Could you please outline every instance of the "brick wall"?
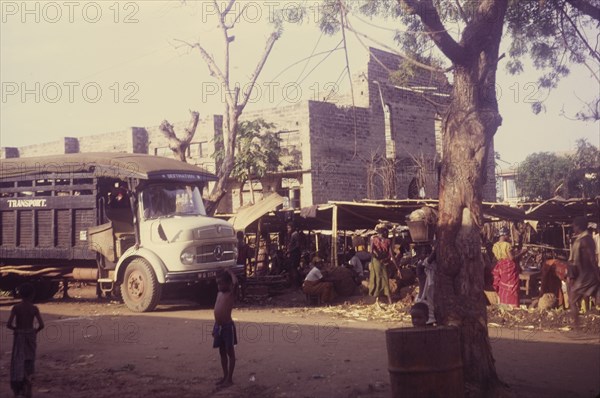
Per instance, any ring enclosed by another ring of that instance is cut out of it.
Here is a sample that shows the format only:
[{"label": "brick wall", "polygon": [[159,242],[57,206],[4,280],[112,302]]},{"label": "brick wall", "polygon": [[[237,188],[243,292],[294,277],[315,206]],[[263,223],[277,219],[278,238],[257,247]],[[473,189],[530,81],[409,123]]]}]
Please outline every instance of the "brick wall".
[{"label": "brick wall", "polygon": [[32,157],[50,155],[64,154],[65,148],[65,142],[64,138],[59,140],[58,140],[41,144],[35,144],[24,146],[19,148],[19,157]]},{"label": "brick wall", "polygon": [[[351,107],[339,107],[334,104],[323,102],[309,101],[310,119],[310,133],[312,181],[312,197],[313,203],[325,203],[330,200],[360,200],[366,197],[367,185],[367,168],[366,161],[370,152],[378,147],[383,141],[383,137],[373,136],[369,129],[370,111],[365,108],[355,108],[355,115]],[[356,136],[354,128],[354,115],[356,119]],[[357,151],[355,155],[355,141]]]},{"label": "brick wall", "polygon": [[[290,176],[298,179],[300,186],[300,202],[303,207],[318,203],[313,200],[311,180],[311,152],[313,148],[311,144],[311,130],[309,116],[309,102],[303,101],[295,104],[246,112],[242,115],[242,120],[252,120],[261,118],[268,122],[275,124],[275,131],[279,132],[281,140],[281,156],[280,160],[282,164],[281,171],[283,175],[294,174]],[[280,185],[281,175],[275,178],[268,178],[265,182],[265,186],[269,189],[277,189]],[[284,195],[289,193],[283,188],[279,193]],[[298,170],[298,173],[291,173]]]},{"label": "brick wall", "polygon": [[[384,136],[378,148],[378,153],[382,155],[386,153],[385,130],[385,116],[383,105],[388,105],[391,112],[391,132],[397,164],[396,173],[396,198],[407,198],[409,184],[418,172],[419,164],[423,166],[426,197],[437,197],[438,191],[437,173],[435,165],[438,160],[436,148],[435,119],[446,103],[447,97],[430,95],[426,92],[435,92],[445,96],[450,86],[444,76],[425,70],[418,70],[416,74],[403,83],[391,80],[391,73],[401,67],[402,59],[394,54],[371,48],[371,56],[368,63],[368,81],[371,116],[370,128],[373,135]],[[422,90],[434,88],[436,89],[417,93],[413,90]],[[383,194],[379,189],[375,195]]]},{"label": "brick wall", "polygon": [[128,129],[120,131],[79,137],[79,152],[83,153],[90,152],[122,152],[129,153],[133,152],[133,146],[131,129]]},{"label": "brick wall", "polygon": [[291,152],[295,149],[301,153],[299,169],[306,169],[310,168],[310,149],[308,137],[310,133],[309,122],[309,112],[308,103],[303,101],[296,104],[274,108],[270,108],[245,112],[242,116],[242,121],[248,121],[261,118],[267,122],[275,124],[275,131],[279,132],[279,136],[281,139],[282,156],[280,160],[283,165],[286,169],[290,169],[292,159]]}]

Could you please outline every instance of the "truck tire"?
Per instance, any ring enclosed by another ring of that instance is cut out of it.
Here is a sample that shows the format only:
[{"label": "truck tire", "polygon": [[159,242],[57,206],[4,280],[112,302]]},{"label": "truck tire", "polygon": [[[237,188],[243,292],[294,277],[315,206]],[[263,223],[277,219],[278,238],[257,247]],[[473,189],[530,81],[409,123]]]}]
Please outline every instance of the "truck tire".
[{"label": "truck tire", "polygon": [[115,283],[113,288],[111,292],[110,291],[111,297],[112,299],[119,302],[123,302],[122,291],[122,284],[119,284]]},{"label": "truck tire", "polygon": [[124,302],[131,311],[138,312],[148,312],[154,310],[160,299],[161,293],[161,286],[158,282],[155,274],[152,268],[145,259],[136,258],[128,265],[125,271],[123,281],[121,285],[121,294]]}]

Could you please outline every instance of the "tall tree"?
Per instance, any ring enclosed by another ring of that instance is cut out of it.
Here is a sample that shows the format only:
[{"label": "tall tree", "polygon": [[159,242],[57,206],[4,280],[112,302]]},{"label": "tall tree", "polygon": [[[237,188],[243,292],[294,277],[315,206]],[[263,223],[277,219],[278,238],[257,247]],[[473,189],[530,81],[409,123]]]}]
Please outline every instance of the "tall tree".
[{"label": "tall tree", "polygon": [[[260,179],[270,172],[276,171],[281,164],[279,157],[281,140],[277,134],[273,131],[275,125],[259,118],[255,120],[241,122],[238,129],[238,135],[236,143],[236,150],[233,170],[230,177],[237,179],[240,184],[240,192],[239,194],[240,206],[243,206],[243,188],[246,182],[249,182],[252,198],[254,201],[253,182],[254,179]],[[218,146],[220,149],[215,152],[214,156],[217,163],[221,162],[225,154],[222,146]]]},{"label": "tall tree", "polygon": [[[442,325],[456,325],[461,331],[463,364],[468,396],[494,396],[504,388],[497,375],[488,335],[486,306],[483,296],[483,264],[480,231],[483,222],[481,202],[487,163],[493,137],[502,121],[498,108],[496,93],[496,73],[501,56],[499,52],[507,11],[519,14],[519,6],[525,3],[538,3],[542,11],[551,6],[552,1],[484,0],[475,1],[447,0],[366,0],[359,3],[361,11],[367,14],[398,18],[411,29],[403,33],[419,36],[414,40],[401,40],[406,63],[440,71],[445,70],[422,64],[425,60],[408,57],[415,54],[427,54],[424,43],[433,43],[439,52],[439,59],[447,64],[446,71],[451,72],[453,86],[451,98],[442,120],[443,152],[440,178],[438,236],[438,270],[436,274],[436,317]],[[324,16],[321,21],[321,28],[328,32],[351,29],[347,22],[349,9],[354,3],[338,0],[324,0]],[[582,20],[590,17],[578,9],[570,9],[572,17]],[[560,74],[567,73],[558,65],[550,63],[541,66]],[[524,18],[533,26],[538,22],[538,15],[532,14]],[[522,31],[516,23],[508,32],[514,35]],[[541,54],[533,52],[534,61],[542,58]],[[528,40],[536,40],[535,36],[528,34]]]},{"label": "tall tree", "polygon": [[208,52],[204,44],[199,41],[195,43],[184,42],[187,46],[197,50],[208,68],[211,76],[217,80],[224,95],[223,130],[223,144],[224,156],[218,165],[217,174],[218,179],[209,196],[207,203],[207,212],[212,215],[216,210],[218,204],[226,192],[226,184],[234,167],[235,159],[236,142],[239,129],[239,119],[248,103],[257,80],[261,73],[275,43],[280,37],[282,33],[281,18],[275,18],[276,14],[272,15],[272,20],[275,24],[274,29],[266,40],[264,48],[249,79],[244,91],[240,91],[240,86],[233,81],[230,74],[231,46],[235,39],[232,31],[240,21],[240,17],[244,14],[244,9],[247,5],[243,5],[240,11],[240,4],[245,3],[232,0],[225,2],[212,1],[217,18],[218,26],[222,33],[223,41],[223,59],[220,66],[214,56]]},{"label": "tall tree", "polygon": [[527,200],[545,200],[553,197],[559,195],[568,197],[567,188],[567,183],[571,170],[572,163],[569,158],[552,153],[543,152],[528,155],[523,162],[519,165],[515,182],[520,197],[522,197]]},{"label": "tall tree", "polygon": [[436,312],[441,324],[458,326],[461,330],[463,344],[462,348],[465,377],[474,396],[485,396],[498,389],[499,385],[487,330],[487,312],[485,302],[482,298],[483,286],[480,228],[483,222],[481,204],[483,187],[489,150],[494,135],[502,120],[499,113],[495,92],[496,76],[504,18],[508,4],[507,0],[485,0],[461,12],[465,26],[458,41],[451,36],[441,20],[440,13],[431,0],[420,1],[405,0],[401,2],[409,14],[418,16],[427,35],[450,61],[453,69],[453,91],[450,104],[444,117],[442,126],[443,150],[439,200],[438,247],[439,271],[436,275]]},{"label": "tall tree", "polygon": [[575,154],[570,157],[572,165],[567,184],[570,197],[594,198],[600,195],[600,153],[599,148],[593,145],[584,139],[577,140],[577,148]]},{"label": "tall tree", "polygon": [[530,154],[519,166],[516,181],[519,195],[529,200],[545,200],[558,195],[567,198],[593,198],[600,195],[600,150],[585,139],[579,139],[577,143],[577,148],[573,154],[559,154],[544,152]]}]

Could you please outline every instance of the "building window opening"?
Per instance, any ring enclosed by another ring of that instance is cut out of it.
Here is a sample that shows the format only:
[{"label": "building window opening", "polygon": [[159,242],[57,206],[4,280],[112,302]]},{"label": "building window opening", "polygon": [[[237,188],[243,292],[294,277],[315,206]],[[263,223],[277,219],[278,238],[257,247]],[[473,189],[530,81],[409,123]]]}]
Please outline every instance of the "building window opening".
[{"label": "building window opening", "polygon": [[386,154],[386,158],[390,159],[394,159],[396,156],[396,152],[395,143],[393,135],[392,112],[391,106],[389,104],[385,104],[384,109],[384,126],[385,134]]}]

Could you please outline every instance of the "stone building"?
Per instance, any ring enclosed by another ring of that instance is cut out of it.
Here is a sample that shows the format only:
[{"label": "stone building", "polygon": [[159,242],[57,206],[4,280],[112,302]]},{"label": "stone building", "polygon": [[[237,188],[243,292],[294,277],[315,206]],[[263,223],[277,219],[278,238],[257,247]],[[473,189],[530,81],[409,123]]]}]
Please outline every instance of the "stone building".
[{"label": "stone building", "polygon": [[[291,207],[304,207],[333,200],[354,201],[366,199],[422,197],[437,198],[438,171],[441,149],[439,114],[448,100],[451,87],[444,76],[424,69],[403,79],[396,78],[393,72],[401,69],[401,58],[393,54],[372,48],[366,69],[356,74],[353,80],[354,100],[348,95],[329,96],[320,101],[310,100],[280,107],[244,112],[243,120],[251,120],[259,117],[276,125],[281,141],[281,154],[282,166],[279,171],[253,184],[253,191],[265,192],[276,191],[290,198]],[[172,156],[166,139],[157,126],[146,128],[134,127],[125,131],[76,138],[67,136],[62,140],[44,144],[37,144],[16,148],[2,148],[2,157],[23,157],[62,153],[112,151],[154,154],[160,156]],[[188,161],[215,172],[215,165],[213,157],[215,135],[222,134],[222,116],[211,115],[201,119],[188,154]],[[230,192],[220,204],[219,212],[230,212],[239,206],[239,184],[232,180]],[[496,189],[493,162],[491,155],[483,200],[496,201]],[[175,131],[181,131],[188,125],[186,121],[175,124]],[[250,190],[247,182],[242,193],[247,201]]]}]

